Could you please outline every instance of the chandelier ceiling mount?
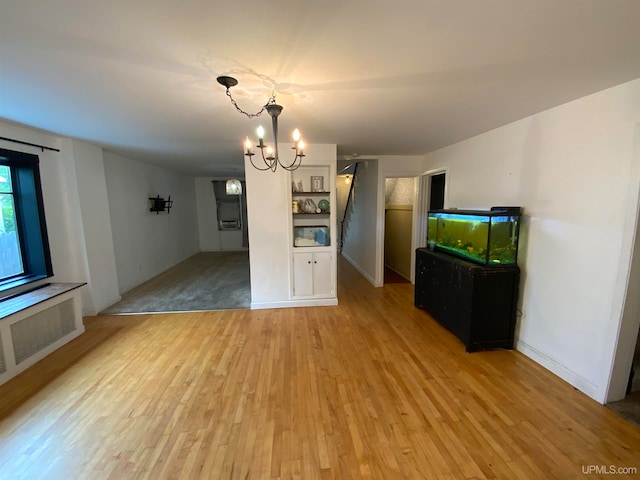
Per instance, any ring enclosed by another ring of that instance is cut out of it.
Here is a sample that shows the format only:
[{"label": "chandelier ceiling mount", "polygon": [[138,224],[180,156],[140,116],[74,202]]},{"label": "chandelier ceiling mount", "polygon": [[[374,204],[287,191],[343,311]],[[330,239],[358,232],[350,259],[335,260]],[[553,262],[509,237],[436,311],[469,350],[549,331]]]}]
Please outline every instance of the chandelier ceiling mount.
[{"label": "chandelier ceiling mount", "polygon": [[294,146],[291,148],[296,151],[292,163],[282,163],[279,157],[278,146],[278,117],[284,108],[277,104],[274,91],[266,104],[256,113],[249,113],[240,108],[231,94],[230,89],[239,84],[236,78],[228,76],[218,76],[217,81],[226,88],[226,94],[238,112],[239,112],[250,118],[259,117],[265,110],[271,118],[274,144],[274,148],[264,144],[264,128],[259,125],[258,132],[259,143],[254,147],[260,149],[260,154],[263,160],[264,166],[255,164],[252,157],[256,155],[253,151],[252,143],[247,136],[244,143],[244,155],[248,157],[253,167],[261,171],[270,170],[275,173],[279,164],[284,170],[293,171],[299,167],[304,156],[304,143],[301,138],[299,130],[295,129],[293,133]]}]

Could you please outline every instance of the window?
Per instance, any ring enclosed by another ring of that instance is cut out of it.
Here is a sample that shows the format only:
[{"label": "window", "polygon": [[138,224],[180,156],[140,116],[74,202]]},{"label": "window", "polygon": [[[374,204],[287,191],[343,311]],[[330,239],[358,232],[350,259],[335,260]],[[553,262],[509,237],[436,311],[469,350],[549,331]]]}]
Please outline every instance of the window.
[{"label": "window", "polygon": [[14,192],[13,192],[11,176],[11,167],[2,164],[0,167],[0,255],[0,279],[6,279],[24,273],[16,222]]},{"label": "window", "polygon": [[0,149],[0,295],[7,290],[44,278],[53,276],[44,213],[39,170],[39,159],[37,155]]}]

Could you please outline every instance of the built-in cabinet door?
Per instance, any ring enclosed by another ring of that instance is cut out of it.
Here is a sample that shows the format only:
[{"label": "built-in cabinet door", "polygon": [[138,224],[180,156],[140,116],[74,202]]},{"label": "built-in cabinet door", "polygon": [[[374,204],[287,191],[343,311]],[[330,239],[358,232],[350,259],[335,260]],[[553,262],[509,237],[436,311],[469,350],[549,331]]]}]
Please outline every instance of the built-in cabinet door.
[{"label": "built-in cabinet door", "polygon": [[296,253],[293,255],[294,275],[294,296],[309,296],[313,294],[313,253]]},{"label": "built-in cabinet door", "polygon": [[294,253],[293,258],[294,292],[294,296],[298,297],[303,296],[327,296],[332,293],[331,270],[331,252],[317,252],[309,253],[305,252],[303,253]]},{"label": "built-in cabinet door", "polygon": [[318,252],[313,254],[313,285],[314,295],[328,296],[332,294],[331,269],[331,252]]}]

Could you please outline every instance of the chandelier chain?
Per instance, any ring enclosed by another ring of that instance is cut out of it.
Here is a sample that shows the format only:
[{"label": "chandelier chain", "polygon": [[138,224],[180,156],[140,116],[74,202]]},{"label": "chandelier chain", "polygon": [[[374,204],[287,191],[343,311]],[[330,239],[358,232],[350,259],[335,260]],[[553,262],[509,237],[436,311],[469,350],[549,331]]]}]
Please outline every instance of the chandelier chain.
[{"label": "chandelier chain", "polygon": [[301,164],[304,153],[304,143],[301,138],[299,130],[295,129],[293,133],[295,155],[292,163],[287,164],[280,162],[278,151],[278,117],[284,108],[276,103],[275,87],[272,91],[271,96],[266,104],[262,106],[261,110],[256,113],[249,113],[240,108],[230,92],[230,88],[237,85],[238,81],[235,78],[224,75],[217,77],[217,82],[226,87],[226,94],[238,112],[250,118],[259,117],[265,109],[271,117],[272,123],[274,146],[273,148],[265,145],[263,141],[264,129],[260,126],[258,130],[259,142],[256,146],[260,151],[260,156],[263,160],[264,166],[256,165],[252,158],[257,154],[252,151],[252,145],[248,137],[244,143],[245,149],[244,155],[248,158],[253,167],[260,171],[269,170],[275,172],[279,164],[283,170],[291,171],[296,170]]},{"label": "chandelier chain", "polygon": [[259,112],[255,113],[250,113],[243,110],[239,106],[231,94],[229,88],[227,88],[226,93],[232,103],[237,111],[245,115],[249,118],[257,117],[261,115],[265,109],[267,105],[275,104],[275,91],[272,91],[272,96]]}]

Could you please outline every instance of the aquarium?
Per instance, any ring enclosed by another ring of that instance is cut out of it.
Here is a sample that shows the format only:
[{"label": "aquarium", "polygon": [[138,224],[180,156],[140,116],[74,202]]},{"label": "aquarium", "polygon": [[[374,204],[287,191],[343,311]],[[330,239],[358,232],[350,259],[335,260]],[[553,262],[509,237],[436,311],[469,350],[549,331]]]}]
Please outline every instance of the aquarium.
[{"label": "aquarium", "polygon": [[329,229],[327,226],[319,225],[313,226],[294,226],[294,247],[308,247],[329,246]]},{"label": "aquarium", "polygon": [[483,265],[513,265],[517,263],[520,217],[521,207],[493,207],[489,210],[435,210],[428,213],[427,247],[431,249],[446,252]]}]

